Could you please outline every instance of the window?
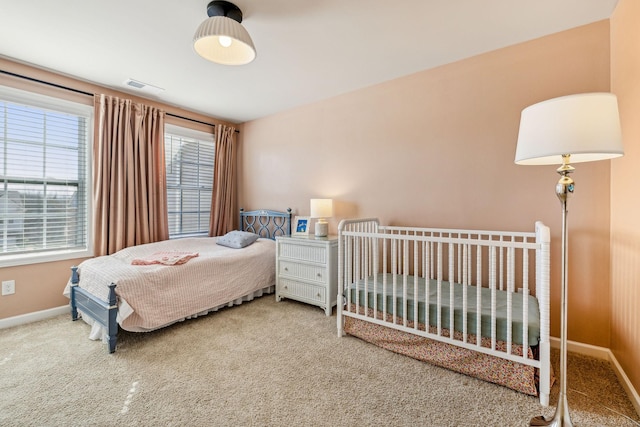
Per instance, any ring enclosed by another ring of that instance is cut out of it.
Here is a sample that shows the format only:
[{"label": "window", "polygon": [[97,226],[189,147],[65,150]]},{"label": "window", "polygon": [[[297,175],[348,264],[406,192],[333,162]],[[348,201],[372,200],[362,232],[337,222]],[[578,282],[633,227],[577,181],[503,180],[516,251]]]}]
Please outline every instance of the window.
[{"label": "window", "polygon": [[165,149],[168,217],[170,238],[203,235],[208,235],[212,196],[215,146],[213,135],[202,132],[170,125],[165,125]]},{"label": "window", "polygon": [[90,189],[88,177],[88,154],[91,138],[93,107],[0,86],[0,265],[13,265],[92,255],[90,251],[89,214]]}]

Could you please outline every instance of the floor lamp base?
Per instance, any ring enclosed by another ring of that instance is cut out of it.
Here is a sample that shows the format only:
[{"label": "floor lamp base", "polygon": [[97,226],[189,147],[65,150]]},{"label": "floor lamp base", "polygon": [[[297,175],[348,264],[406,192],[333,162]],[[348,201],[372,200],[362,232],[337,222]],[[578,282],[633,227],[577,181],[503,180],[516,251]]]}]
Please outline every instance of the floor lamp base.
[{"label": "floor lamp base", "polygon": [[530,427],[539,426],[571,427],[573,427],[570,417],[568,404],[566,394],[561,393],[559,396],[558,402],[555,413],[553,418],[549,420],[542,416],[539,416],[532,419],[531,418]]},{"label": "floor lamp base", "polygon": [[543,426],[566,427],[574,427],[570,419],[569,414],[568,407],[565,406],[565,409],[562,411],[557,411],[552,419],[548,420],[543,416],[539,416],[531,419],[529,426],[532,427]]},{"label": "floor lamp base", "polygon": [[553,426],[557,427],[564,426],[562,427],[569,426],[574,426],[569,422],[563,421],[562,419],[558,419],[554,418],[548,421],[543,416],[539,416],[532,419],[529,425],[532,426]]}]

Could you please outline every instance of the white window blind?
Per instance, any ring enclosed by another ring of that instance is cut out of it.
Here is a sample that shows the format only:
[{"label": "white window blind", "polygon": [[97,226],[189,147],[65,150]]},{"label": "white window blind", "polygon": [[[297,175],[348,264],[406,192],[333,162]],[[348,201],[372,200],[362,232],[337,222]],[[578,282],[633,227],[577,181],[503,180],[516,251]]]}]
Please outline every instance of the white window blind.
[{"label": "white window blind", "polygon": [[91,142],[92,117],[93,109],[88,106],[0,86],[0,264],[5,265],[32,262],[34,257],[65,252],[64,258],[88,254],[90,237],[88,228],[90,191],[88,183],[88,153]]},{"label": "white window blind", "polygon": [[214,135],[190,129],[169,125],[165,125],[165,147],[168,217],[170,238],[203,235],[208,234],[211,205],[215,151]]}]

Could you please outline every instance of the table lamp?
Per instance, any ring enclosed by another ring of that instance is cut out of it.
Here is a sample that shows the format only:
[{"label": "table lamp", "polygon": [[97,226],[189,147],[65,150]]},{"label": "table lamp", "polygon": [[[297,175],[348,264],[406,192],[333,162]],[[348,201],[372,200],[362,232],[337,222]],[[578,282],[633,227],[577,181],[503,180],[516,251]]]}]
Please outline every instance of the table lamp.
[{"label": "table lamp", "polygon": [[326,237],[328,234],[328,223],[325,219],[333,216],[333,199],[311,199],[310,204],[310,216],[317,219],[315,226],[315,237]]}]

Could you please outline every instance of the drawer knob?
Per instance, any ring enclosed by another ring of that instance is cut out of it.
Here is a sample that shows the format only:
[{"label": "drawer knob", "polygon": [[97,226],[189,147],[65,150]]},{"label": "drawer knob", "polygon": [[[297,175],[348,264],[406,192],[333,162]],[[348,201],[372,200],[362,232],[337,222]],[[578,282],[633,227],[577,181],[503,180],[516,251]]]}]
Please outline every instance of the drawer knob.
[{"label": "drawer knob", "polygon": [[317,273],[317,277],[322,277],[322,274],[321,273]]},{"label": "drawer knob", "polygon": [[288,267],[286,267],[285,266],[284,271],[288,271]]}]

